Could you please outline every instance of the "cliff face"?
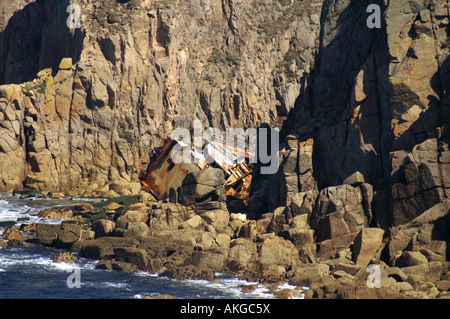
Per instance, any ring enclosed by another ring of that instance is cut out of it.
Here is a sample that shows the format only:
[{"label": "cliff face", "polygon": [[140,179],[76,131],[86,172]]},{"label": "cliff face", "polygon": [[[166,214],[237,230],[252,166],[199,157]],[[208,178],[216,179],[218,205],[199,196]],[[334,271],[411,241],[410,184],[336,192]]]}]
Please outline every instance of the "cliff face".
[{"label": "cliff face", "polygon": [[1,8],[0,61],[1,109],[0,144],[0,191],[9,191],[24,186],[53,191],[67,190],[94,182],[101,188],[108,181],[137,181],[137,170],[146,167],[150,150],[159,144],[160,137],[168,136],[176,126],[190,128],[194,119],[200,119],[205,127],[256,127],[262,123],[278,125],[294,105],[297,94],[301,91],[318,47],[321,1],[293,1],[161,1],[78,1],[82,13],[81,29],[69,29],[66,24],[69,15],[67,8],[71,1],[44,0],[28,3],[16,0]]},{"label": "cliff face", "polygon": [[[312,201],[312,210],[324,212],[320,199],[322,195],[329,198],[336,196],[342,205],[349,201],[348,192],[339,192],[343,184],[351,184],[368,196],[373,215],[372,225],[385,228],[406,223],[450,196],[449,127],[450,115],[449,92],[450,88],[449,31],[449,7],[447,1],[370,1],[326,0],[322,6],[320,46],[314,70],[309,78],[306,90],[302,91],[282,130],[284,141],[280,151],[280,170],[276,176],[257,176],[260,186],[255,186],[251,201],[255,211],[271,210],[280,206],[289,206],[298,192]],[[368,29],[366,21],[370,14],[365,11],[369,4],[378,4],[381,9],[381,28]]]}]

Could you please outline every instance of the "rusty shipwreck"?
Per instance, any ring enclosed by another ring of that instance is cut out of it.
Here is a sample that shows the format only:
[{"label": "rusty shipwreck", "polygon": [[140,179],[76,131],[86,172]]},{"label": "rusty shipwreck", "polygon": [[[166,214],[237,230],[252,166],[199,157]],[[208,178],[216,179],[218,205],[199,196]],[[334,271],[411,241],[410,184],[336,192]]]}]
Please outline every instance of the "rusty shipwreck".
[{"label": "rusty shipwreck", "polygon": [[[139,179],[143,187],[143,189],[151,193],[160,200],[165,200],[169,198],[170,189],[180,187],[185,177],[190,173],[194,173],[209,167],[220,168],[224,171],[225,179],[224,187],[226,195],[242,200],[246,204],[248,203],[252,174],[254,154],[235,147],[231,147],[208,141],[204,139],[203,149],[200,150],[193,147],[188,147],[184,142],[169,138],[165,138],[162,142],[161,146],[153,149],[147,169],[139,171]],[[188,159],[180,162],[173,160],[174,156],[183,156]]]}]

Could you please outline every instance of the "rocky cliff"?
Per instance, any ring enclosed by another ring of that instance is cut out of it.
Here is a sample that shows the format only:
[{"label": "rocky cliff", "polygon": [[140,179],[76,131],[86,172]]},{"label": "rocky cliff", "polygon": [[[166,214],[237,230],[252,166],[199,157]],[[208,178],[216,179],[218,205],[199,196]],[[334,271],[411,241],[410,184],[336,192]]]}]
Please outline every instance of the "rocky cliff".
[{"label": "rocky cliff", "polygon": [[[285,141],[280,150],[280,170],[276,176],[258,176],[261,184],[253,191],[253,201],[258,210],[272,211],[276,207],[289,205],[298,192],[314,192],[314,201],[319,192],[330,191],[342,184],[367,185],[374,190],[370,200],[373,213],[373,225],[384,227],[406,223],[449,196],[450,164],[448,160],[449,152],[449,98],[450,68],[448,40],[449,9],[447,1],[331,1],[324,1],[321,22],[320,47],[314,69],[307,81],[306,90],[301,92],[281,131]],[[371,14],[365,11],[369,4],[378,4],[381,10],[381,28],[369,28],[366,21]]]},{"label": "rocky cliff", "polygon": [[9,191],[23,186],[52,191],[65,191],[94,182],[100,187],[110,181],[137,181],[137,170],[146,167],[150,150],[159,144],[160,137],[168,136],[176,126],[190,128],[194,119],[200,119],[205,127],[256,127],[262,123],[278,125],[291,109],[308,73],[318,47],[321,1],[238,1],[113,1],[78,1],[81,13],[81,27],[72,29],[67,26],[69,1],[37,1],[29,3],[18,0],[1,6],[0,65],[1,100],[0,155],[3,164],[0,170],[0,190]]}]

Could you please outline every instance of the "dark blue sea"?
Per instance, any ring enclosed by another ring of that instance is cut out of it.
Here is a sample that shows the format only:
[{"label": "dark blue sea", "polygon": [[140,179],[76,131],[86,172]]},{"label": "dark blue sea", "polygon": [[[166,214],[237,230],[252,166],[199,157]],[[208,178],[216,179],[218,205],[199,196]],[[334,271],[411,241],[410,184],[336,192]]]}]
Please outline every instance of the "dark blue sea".
[{"label": "dark blue sea", "polygon": [[[268,288],[261,284],[251,293],[242,293],[240,286],[252,283],[218,273],[214,282],[190,280],[178,281],[143,272],[133,273],[95,269],[96,260],[79,257],[79,263],[55,263],[50,258],[60,250],[48,248],[17,246],[13,247],[0,248],[0,299],[138,299],[146,297],[155,297],[166,294],[181,299],[239,299],[274,298],[273,294],[268,293]],[[61,221],[37,218],[36,214],[42,209],[58,205],[65,205],[76,202],[65,199],[38,199],[34,198],[18,199],[11,195],[0,193],[0,225],[16,222],[16,227],[23,223],[27,224],[39,222],[52,223],[59,223]],[[277,289],[295,288],[286,284]]]}]

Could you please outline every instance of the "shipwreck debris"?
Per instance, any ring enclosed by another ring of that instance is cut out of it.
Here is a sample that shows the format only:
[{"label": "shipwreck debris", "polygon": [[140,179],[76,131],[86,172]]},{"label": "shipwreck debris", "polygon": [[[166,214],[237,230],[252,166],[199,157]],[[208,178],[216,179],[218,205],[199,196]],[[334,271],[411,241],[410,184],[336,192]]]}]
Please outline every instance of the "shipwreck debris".
[{"label": "shipwreck debris", "polygon": [[[248,201],[252,176],[254,154],[235,147],[225,146],[218,143],[208,141],[204,139],[204,146],[202,150],[197,149],[194,147],[189,148],[181,141],[169,138],[165,138],[162,142],[161,146],[155,148],[150,155],[150,160],[147,169],[139,171],[139,178],[144,190],[150,192],[159,199],[164,200],[169,198],[170,189],[180,187],[184,179],[188,174],[198,172],[208,167],[220,168],[224,171],[225,179],[224,187],[225,194],[241,200],[246,204]],[[180,156],[187,160],[179,161],[174,159],[171,155]]]}]

